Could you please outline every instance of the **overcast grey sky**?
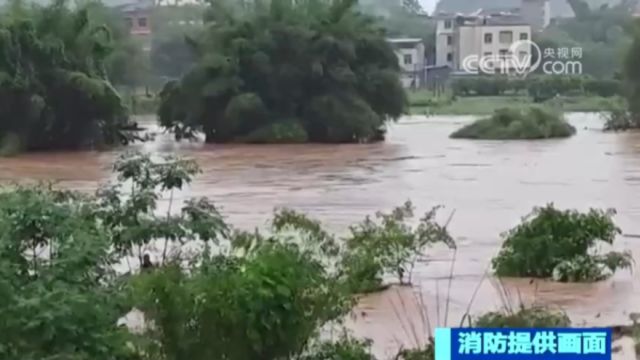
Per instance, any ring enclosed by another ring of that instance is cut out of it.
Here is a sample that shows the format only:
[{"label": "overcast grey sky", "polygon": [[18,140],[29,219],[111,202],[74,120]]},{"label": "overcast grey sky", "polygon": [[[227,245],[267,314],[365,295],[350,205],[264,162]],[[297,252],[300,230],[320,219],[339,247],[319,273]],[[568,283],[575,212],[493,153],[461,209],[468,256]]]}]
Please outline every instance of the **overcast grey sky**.
[{"label": "overcast grey sky", "polygon": [[434,9],[437,2],[437,0],[420,0],[421,3],[423,7],[427,12],[431,14]]}]

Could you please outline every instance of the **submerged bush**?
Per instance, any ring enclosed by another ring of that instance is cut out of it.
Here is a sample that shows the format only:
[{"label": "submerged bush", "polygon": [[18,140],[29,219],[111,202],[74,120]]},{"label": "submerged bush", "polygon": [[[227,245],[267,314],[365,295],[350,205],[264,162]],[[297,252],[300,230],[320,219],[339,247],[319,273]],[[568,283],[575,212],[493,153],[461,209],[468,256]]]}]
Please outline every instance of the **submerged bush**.
[{"label": "submerged bush", "polygon": [[549,110],[537,107],[531,107],[527,109],[518,109],[506,108],[496,110],[491,117],[478,120],[473,123],[458,130],[451,135],[452,138],[482,139],[491,140],[510,140],[533,139],[560,138],[572,136],[576,131],[574,127],[566,122],[563,117]]},{"label": "submerged bush", "polygon": [[474,327],[485,328],[565,328],[571,325],[569,317],[564,312],[555,311],[542,307],[527,307],[521,306],[518,311],[507,310],[496,312],[489,312],[479,317],[474,323]]},{"label": "submerged bush", "polygon": [[603,279],[618,269],[631,267],[631,254],[613,252],[603,255],[590,255],[589,251],[599,240],[612,245],[616,235],[620,233],[611,217],[616,213],[612,210],[604,211],[593,209],[584,214],[574,210],[560,211],[551,204],[541,208],[535,208],[531,214],[524,218],[522,223],[504,235],[505,240],[499,254],[491,261],[497,276],[548,278],[553,277],[560,281],[595,281]]},{"label": "submerged bush", "polygon": [[265,243],[246,256],[239,257],[219,256],[203,260],[200,266],[185,270],[173,265],[140,276],[135,279],[134,287],[139,306],[156,326],[149,328],[147,335],[157,343],[146,350],[153,358],[202,360],[207,359],[285,359],[303,353],[308,342],[317,336],[319,330],[325,323],[343,316],[347,310],[331,277],[322,266],[305,252],[295,247],[276,243]]},{"label": "submerged bush", "polygon": [[364,341],[351,338],[345,335],[336,342],[324,342],[313,346],[306,352],[308,353],[298,358],[301,360],[377,360],[374,356],[370,354],[369,349],[371,345],[371,341]]},{"label": "submerged bush", "polygon": [[386,274],[395,275],[400,284],[410,284],[415,263],[424,256],[426,248],[436,244],[444,244],[450,248],[455,248],[455,242],[448,232],[445,226],[438,224],[435,219],[439,207],[434,207],[421,218],[417,226],[412,226],[410,222],[414,217],[414,208],[411,202],[406,202],[402,207],[398,207],[388,214],[380,212],[376,213],[377,222],[368,217],[362,222],[350,228],[351,234],[346,240],[347,252],[343,260],[343,264],[353,291],[360,292],[377,291],[382,283],[382,276]]},{"label": "submerged bush", "polygon": [[403,350],[398,353],[394,359],[397,360],[435,360],[435,345],[431,342],[422,349]]},{"label": "submerged bush", "polygon": [[602,113],[605,120],[604,131],[623,131],[640,128],[640,121],[629,111],[628,106],[624,101],[613,101],[609,103],[607,111]]}]

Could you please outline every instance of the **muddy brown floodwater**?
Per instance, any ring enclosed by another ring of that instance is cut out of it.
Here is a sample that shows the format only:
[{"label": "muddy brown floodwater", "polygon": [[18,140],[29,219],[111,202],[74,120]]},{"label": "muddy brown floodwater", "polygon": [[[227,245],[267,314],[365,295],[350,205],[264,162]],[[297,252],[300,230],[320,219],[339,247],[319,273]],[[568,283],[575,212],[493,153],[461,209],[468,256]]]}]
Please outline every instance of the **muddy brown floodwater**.
[{"label": "muddy brown floodwater", "polygon": [[[444,324],[445,317],[449,325],[458,324],[468,308],[473,314],[496,309],[504,304],[504,291],[509,292],[512,305],[534,302],[563,307],[575,324],[604,325],[628,322],[628,312],[640,311],[640,282],[636,273],[622,272],[609,281],[593,284],[559,284],[541,281],[503,280],[503,293],[485,276],[490,260],[500,247],[500,233],[512,227],[535,206],[551,202],[561,207],[584,209],[589,207],[616,208],[618,212],[616,219],[625,234],[640,234],[640,133],[601,133],[601,119],[596,114],[573,114],[568,117],[579,131],[572,139],[529,142],[501,142],[454,140],[447,138],[451,132],[472,118],[466,117],[408,117],[391,127],[386,143],[370,145],[229,146],[175,143],[170,136],[160,134],[155,141],[138,146],[153,153],[174,152],[197,159],[204,172],[180,197],[207,196],[219,203],[230,221],[240,227],[262,226],[275,207],[287,206],[315,216],[336,232],[342,232],[349,225],[378,210],[389,209],[411,199],[420,211],[439,204],[446,206],[441,213],[443,221],[455,210],[450,229],[460,247],[455,255],[446,249],[437,248],[429,251],[431,261],[419,266],[414,277],[415,288],[400,288],[363,298],[349,323],[357,334],[375,339],[375,353],[388,355],[400,346],[411,346],[425,340],[426,328]],[[118,152],[29,154],[0,160],[0,181],[57,180],[63,186],[88,192],[111,177],[110,166]],[[616,247],[640,254],[640,239],[621,236]],[[453,262],[453,281],[447,280]]]}]

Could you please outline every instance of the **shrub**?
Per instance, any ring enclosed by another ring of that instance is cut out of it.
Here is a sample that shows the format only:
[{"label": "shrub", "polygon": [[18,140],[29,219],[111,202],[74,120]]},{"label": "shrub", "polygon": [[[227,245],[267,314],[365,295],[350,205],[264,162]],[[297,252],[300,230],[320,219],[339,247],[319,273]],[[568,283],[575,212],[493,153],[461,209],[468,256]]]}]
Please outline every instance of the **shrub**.
[{"label": "shrub", "polygon": [[605,120],[604,131],[624,131],[640,127],[640,122],[636,116],[634,116],[632,112],[628,110],[627,104],[623,101],[611,101],[608,105],[607,111],[603,112],[602,115]]},{"label": "shrub", "polygon": [[535,208],[531,214],[524,218],[522,223],[504,235],[505,240],[499,254],[491,261],[497,276],[548,278],[555,274],[558,281],[597,281],[605,277],[604,268],[608,268],[612,272],[620,268],[631,267],[630,255],[612,252],[603,256],[589,255],[588,252],[598,240],[611,244],[620,231],[612,221],[613,210],[604,211],[592,209],[586,213],[569,210],[563,211],[555,209],[552,204],[540,208]]},{"label": "shrub", "polygon": [[97,218],[93,201],[71,193],[56,191],[43,187],[21,187],[0,190],[0,280],[0,311],[4,315],[0,326],[0,359],[53,359],[104,360],[123,359],[127,352],[126,342],[132,338],[126,331],[116,326],[118,319],[126,313],[126,302],[119,289],[116,277],[112,268],[117,260],[111,253],[110,233]]},{"label": "shrub", "polygon": [[547,75],[543,76],[538,76],[526,81],[528,85],[527,87],[529,94],[533,99],[537,103],[543,102],[559,95],[578,94],[583,92],[583,84],[584,78],[577,76],[568,76]]},{"label": "shrub", "polygon": [[379,262],[365,251],[353,251],[347,254],[343,260],[343,265],[345,269],[346,285],[350,292],[358,294],[363,294],[381,291],[385,289],[382,277],[383,271]]},{"label": "shrub", "polygon": [[314,346],[306,352],[308,353],[299,358],[301,360],[377,360],[368,350],[371,344],[371,341],[363,341],[344,336],[335,342],[323,342]]},{"label": "shrub", "polygon": [[256,93],[245,93],[233,97],[228,104],[225,110],[224,117],[225,121],[221,123],[217,130],[217,136],[221,138],[232,138],[234,134],[244,134],[266,125],[268,117],[268,112],[261,98]]},{"label": "shrub", "polygon": [[347,274],[356,280],[356,285],[360,282],[364,284],[379,285],[381,276],[386,273],[395,275],[401,284],[411,283],[412,272],[416,262],[425,255],[425,248],[441,242],[451,248],[455,248],[455,243],[445,227],[440,225],[434,220],[439,207],[433,208],[422,217],[417,227],[411,227],[410,222],[414,216],[414,208],[411,202],[406,202],[403,207],[398,207],[388,214],[380,212],[375,215],[380,221],[376,222],[369,217],[359,224],[350,228],[351,234],[346,240],[347,253],[344,259],[343,264]]},{"label": "shrub", "polygon": [[506,91],[515,89],[518,86],[514,86],[515,81],[509,80],[508,78],[499,76],[481,76],[479,77],[464,77],[453,80],[451,86],[455,95],[462,96],[467,96],[473,94],[479,96],[496,96],[501,95]]},{"label": "shrub", "polygon": [[435,360],[435,347],[433,343],[430,343],[425,349],[421,349],[403,350],[398,353],[394,359],[397,360]]},{"label": "shrub", "polygon": [[303,126],[297,120],[284,120],[286,121],[277,122],[263,126],[249,133],[247,136],[239,138],[239,142],[254,143],[304,143],[308,141],[308,136]]},{"label": "shrub", "polygon": [[571,325],[570,320],[566,314],[562,312],[554,311],[541,307],[526,307],[522,306],[517,312],[506,310],[498,312],[489,312],[479,317],[474,323],[474,327],[485,328],[565,328]]},{"label": "shrub", "polygon": [[584,82],[584,89],[587,93],[603,97],[612,97],[621,94],[622,85],[619,80],[609,79],[589,79]]},{"label": "shrub", "polygon": [[531,107],[527,109],[516,109],[508,108],[496,110],[491,117],[479,120],[458,130],[451,135],[452,138],[482,139],[491,140],[505,140],[540,139],[564,137],[572,136],[575,132],[575,128],[566,122],[561,116],[550,111],[536,107]]},{"label": "shrub", "polygon": [[340,291],[336,284],[321,265],[307,253],[294,246],[271,242],[264,242],[242,257],[215,256],[209,259],[204,258],[200,266],[184,270],[174,264],[149,273],[142,274],[133,280],[134,297],[154,325],[147,330],[147,334],[157,346],[152,345],[146,352],[153,358],[202,360],[207,359],[266,359],[289,358],[303,353],[307,343],[318,335],[318,331],[325,323],[342,317],[348,309],[348,295]]}]

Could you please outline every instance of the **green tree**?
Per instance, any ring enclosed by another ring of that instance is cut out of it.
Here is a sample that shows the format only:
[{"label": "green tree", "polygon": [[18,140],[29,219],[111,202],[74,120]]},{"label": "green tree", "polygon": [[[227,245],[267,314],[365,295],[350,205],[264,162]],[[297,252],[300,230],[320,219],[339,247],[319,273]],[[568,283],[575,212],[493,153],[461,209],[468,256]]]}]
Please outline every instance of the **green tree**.
[{"label": "green tree", "polygon": [[193,42],[204,31],[203,24],[203,15],[208,9],[204,4],[184,4],[179,6],[159,6],[154,8],[151,22],[153,26],[153,37],[150,56],[151,60],[151,69],[154,75],[169,80],[180,79],[196,62],[196,53]]},{"label": "green tree", "polygon": [[640,68],[637,63],[637,60],[640,55],[640,24],[638,23],[634,26],[633,41],[629,48],[624,60],[624,67],[623,71],[624,75],[624,79],[627,89],[627,96],[630,112],[636,123],[640,117]]},{"label": "green tree", "polygon": [[23,149],[77,148],[87,146],[126,144],[135,138],[123,130],[129,125],[126,110],[118,94],[106,79],[105,61],[111,50],[110,31],[105,27],[91,23],[86,6],[72,10],[61,0],[45,7],[36,6],[28,7],[17,2],[0,19],[0,50],[4,55],[0,60],[0,143],[6,138],[16,138]]},{"label": "green tree", "polygon": [[[299,124],[307,134],[300,135],[317,142],[350,142],[379,140],[383,136],[385,121],[399,117],[406,106],[406,97],[399,81],[397,59],[380,30],[370,19],[354,10],[355,0],[317,1],[298,2],[287,0],[276,0],[269,3],[259,1],[242,9],[217,4],[213,13],[207,16],[207,30],[195,45],[198,56],[197,64],[179,81],[169,83],[162,92],[159,116],[162,126],[172,130],[179,138],[191,136],[194,131],[203,130],[208,142],[226,142],[246,138],[255,138],[254,133],[270,134],[275,133],[264,129],[289,124]],[[240,117],[233,115],[239,113],[250,115]]]},{"label": "green tree", "polygon": [[[269,238],[256,234],[238,233],[231,238],[232,247],[245,250],[235,255],[210,255],[207,249],[195,264],[186,271],[176,264],[167,266],[150,273],[143,273],[132,280],[133,298],[154,324],[145,335],[154,340],[145,351],[149,359],[286,359],[309,353],[309,347],[316,340],[323,325],[343,317],[352,304],[350,295],[338,280],[337,275],[319,261],[315,252],[287,241],[280,236]],[[328,351],[325,345],[312,353]]]},{"label": "green tree", "polygon": [[439,225],[435,219],[439,207],[434,208],[424,214],[417,226],[413,227],[409,222],[414,216],[414,208],[411,202],[406,202],[403,206],[396,208],[389,214],[379,212],[375,215],[379,223],[368,217],[362,222],[350,228],[351,235],[346,239],[347,250],[343,260],[343,265],[354,291],[363,291],[374,290],[381,282],[380,277],[385,274],[392,274],[396,276],[400,284],[411,284],[413,270],[417,261],[425,256],[426,249],[436,244],[443,244],[451,248],[456,248],[455,242],[448,232],[445,226]]},{"label": "green tree", "polygon": [[117,260],[111,253],[110,232],[97,220],[94,202],[76,194],[50,190],[46,188],[20,187],[16,189],[3,189],[0,195],[0,309],[4,317],[0,327],[0,358],[24,360],[52,359],[97,360],[129,359],[130,353],[125,345],[132,335],[116,326],[118,319],[126,313],[125,299],[120,291],[116,275],[112,269]]}]

